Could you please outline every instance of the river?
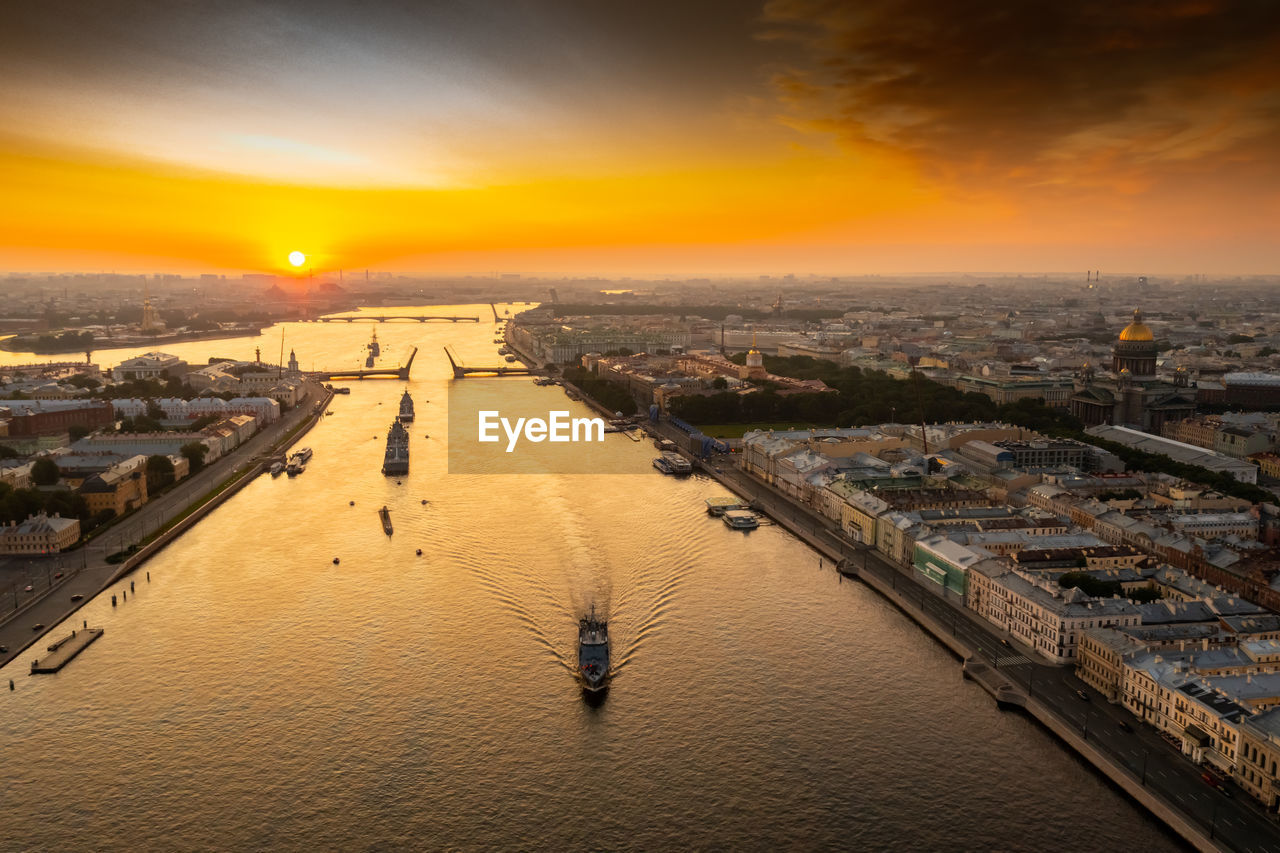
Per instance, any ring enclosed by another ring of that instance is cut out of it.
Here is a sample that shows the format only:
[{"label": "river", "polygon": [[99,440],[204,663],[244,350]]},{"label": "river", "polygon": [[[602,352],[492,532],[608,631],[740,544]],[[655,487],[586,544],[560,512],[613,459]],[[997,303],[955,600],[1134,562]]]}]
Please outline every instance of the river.
[{"label": "river", "polygon": [[[128,601],[113,609],[107,594],[87,604],[73,621],[105,626],[106,635],[57,676],[27,676],[30,652],[0,672],[17,687],[0,698],[0,849],[332,849],[718,849],[999,850],[1179,849],[1170,835],[1029,720],[997,709],[984,691],[961,679],[959,662],[874,592],[819,565],[818,556],[777,527],[735,533],[704,514],[702,501],[723,491],[705,479],[667,479],[650,468],[653,447],[610,434],[608,451],[635,475],[448,474],[445,459],[449,370],[440,348],[448,342],[469,362],[495,361],[492,325],[378,324],[388,366],[420,347],[409,388],[417,402],[410,473],[400,484],[379,474],[384,435],[404,385],[393,381],[356,382],[303,441],[316,455],[298,479],[260,477],[145,566]],[[575,680],[576,619],[592,603],[610,619],[617,674],[603,703],[587,704]],[[285,351],[295,348],[303,367],[356,367],[371,325],[285,324]],[[163,347],[197,364],[211,355],[278,357],[281,326],[258,337]],[[577,411],[559,388],[535,388],[527,378],[464,380],[509,384],[511,395],[537,395]],[[430,312],[486,316],[488,306],[432,306]],[[385,536],[375,510],[390,508],[395,532]],[[3,352],[7,363],[49,359]],[[110,365],[131,352],[94,354]]]}]

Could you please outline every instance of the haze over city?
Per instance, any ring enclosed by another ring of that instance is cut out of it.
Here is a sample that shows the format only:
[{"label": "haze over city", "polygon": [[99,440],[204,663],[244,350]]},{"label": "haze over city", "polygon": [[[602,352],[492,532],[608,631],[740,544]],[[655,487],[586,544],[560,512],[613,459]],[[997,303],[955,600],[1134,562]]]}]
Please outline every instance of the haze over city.
[{"label": "haze over city", "polygon": [[1258,2],[985,4],[981,7],[919,0],[660,3],[494,2],[352,5],[334,2],[166,4],[108,1],[9,4],[0,16],[1,170],[7,202],[0,214],[0,268],[29,271],[289,272],[288,252],[301,249],[315,272],[364,268],[425,273],[517,272],[608,275],[1085,270],[1242,274],[1275,272],[1280,206],[1277,9]]}]

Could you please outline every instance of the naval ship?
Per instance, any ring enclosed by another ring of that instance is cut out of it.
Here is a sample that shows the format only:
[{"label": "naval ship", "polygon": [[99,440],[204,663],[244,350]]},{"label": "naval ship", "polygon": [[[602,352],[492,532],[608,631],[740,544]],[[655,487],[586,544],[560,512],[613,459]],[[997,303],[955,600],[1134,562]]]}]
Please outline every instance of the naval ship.
[{"label": "naval ship", "polygon": [[579,671],[584,683],[584,689],[593,693],[606,689],[610,666],[607,621],[597,620],[593,604],[590,616],[580,620],[579,629]]},{"label": "naval ship", "polygon": [[400,401],[400,405],[398,418],[401,423],[409,423],[414,421],[415,414],[413,401],[408,391],[405,391]]},{"label": "naval ship", "polygon": [[395,420],[388,431],[386,448],[382,470],[383,475],[400,475],[407,474],[409,470],[409,434],[400,421]]}]

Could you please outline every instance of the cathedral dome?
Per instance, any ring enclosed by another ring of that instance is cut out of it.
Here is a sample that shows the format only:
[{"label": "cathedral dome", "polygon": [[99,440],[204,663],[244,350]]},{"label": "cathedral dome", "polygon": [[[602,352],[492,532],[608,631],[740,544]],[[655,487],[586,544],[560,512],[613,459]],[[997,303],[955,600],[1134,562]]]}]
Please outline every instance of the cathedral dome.
[{"label": "cathedral dome", "polygon": [[1135,309],[1133,315],[1133,321],[1120,333],[1119,340],[1123,342],[1147,342],[1154,341],[1154,336],[1150,328],[1142,322],[1142,314],[1140,309]]}]

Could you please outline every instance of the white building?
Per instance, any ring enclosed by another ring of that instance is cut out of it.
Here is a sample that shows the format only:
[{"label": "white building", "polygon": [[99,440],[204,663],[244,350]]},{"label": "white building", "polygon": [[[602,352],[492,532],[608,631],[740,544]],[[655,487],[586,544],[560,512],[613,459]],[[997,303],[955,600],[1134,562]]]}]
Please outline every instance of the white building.
[{"label": "white building", "polygon": [[966,605],[997,627],[1023,642],[1054,663],[1069,663],[1075,659],[1080,636],[1089,628],[1135,626],[1141,624],[1141,615],[1137,606],[1123,598],[1092,598],[1078,588],[1061,588],[1055,580],[1017,569],[997,560],[983,560],[968,569]]},{"label": "white building", "polygon": [[142,355],[133,357],[122,362],[112,370],[112,379],[116,382],[157,379],[182,376],[187,370],[188,364],[176,356],[158,352],[149,352]]}]

